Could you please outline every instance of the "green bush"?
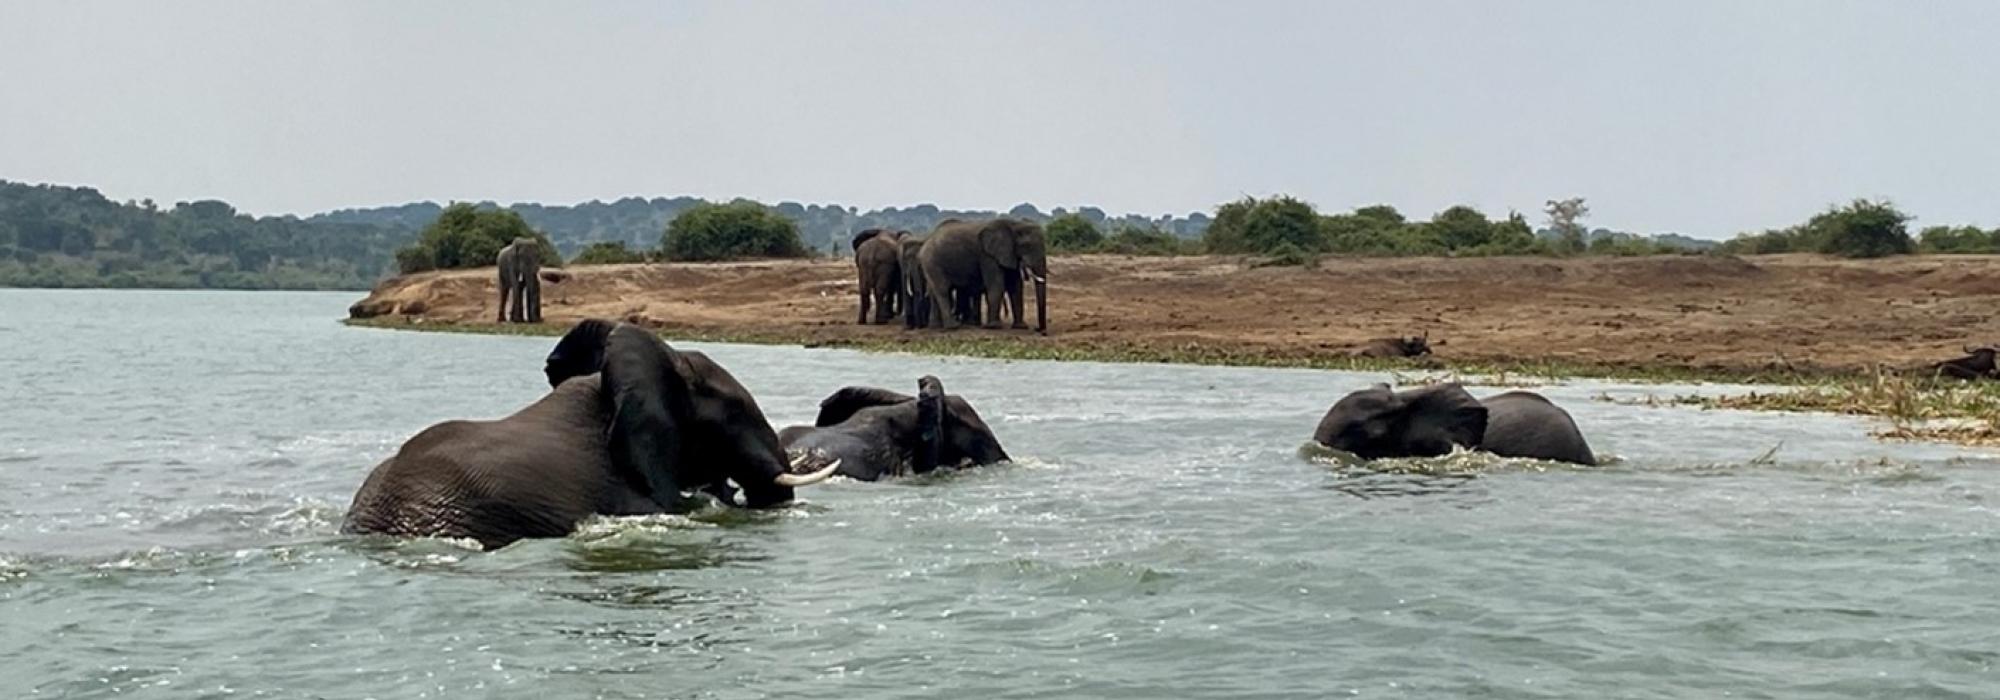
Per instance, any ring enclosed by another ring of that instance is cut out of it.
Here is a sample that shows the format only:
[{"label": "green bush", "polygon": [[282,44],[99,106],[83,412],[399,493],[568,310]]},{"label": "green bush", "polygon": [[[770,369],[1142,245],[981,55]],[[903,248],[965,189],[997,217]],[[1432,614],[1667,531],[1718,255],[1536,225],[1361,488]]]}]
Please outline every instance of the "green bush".
[{"label": "green bush", "polygon": [[701,204],[683,211],[669,223],[663,237],[662,252],[665,259],[679,261],[711,261],[756,258],[782,258],[805,257],[808,253],[799,236],[796,223],[757,202],[740,200],[727,204]]},{"label": "green bush", "polygon": [[1933,226],[1925,229],[1920,233],[1918,247],[1920,252],[1928,254],[1978,254],[2000,252],[2000,228],[1989,233],[1972,226],[1951,227],[1947,226]]},{"label": "green bush", "polygon": [[1890,203],[1858,199],[1847,205],[1832,208],[1812,218],[1806,225],[1818,242],[1818,252],[1850,258],[1872,258],[1915,253],[1916,246],[1904,227],[1910,217],[1896,209]]},{"label": "green bush", "polygon": [[646,256],[640,252],[630,250],[624,241],[598,241],[587,246],[571,259],[570,264],[575,265],[626,264],[646,262]]},{"label": "green bush", "polygon": [[1052,218],[1045,226],[1045,230],[1049,251],[1053,253],[1082,253],[1096,250],[1105,243],[1105,238],[1093,223],[1084,217],[1073,213]]},{"label": "green bush", "polygon": [[1121,228],[1099,246],[1104,252],[1130,255],[1155,256],[1169,256],[1182,254],[1187,251],[1184,242],[1172,235],[1154,228],[1143,228],[1131,226]]},{"label": "green bush", "polygon": [[543,266],[558,267],[562,265],[561,257],[549,239],[530,228],[520,215],[510,210],[494,209],[481,210],[469,203],[454,203],[442,211],[437,219],[423,229],[416,242],[396,251],[397,268],[403,274],[439,269],[469,268],[493,265],[500,250],[519,237],[530,237],[538,242]]}]

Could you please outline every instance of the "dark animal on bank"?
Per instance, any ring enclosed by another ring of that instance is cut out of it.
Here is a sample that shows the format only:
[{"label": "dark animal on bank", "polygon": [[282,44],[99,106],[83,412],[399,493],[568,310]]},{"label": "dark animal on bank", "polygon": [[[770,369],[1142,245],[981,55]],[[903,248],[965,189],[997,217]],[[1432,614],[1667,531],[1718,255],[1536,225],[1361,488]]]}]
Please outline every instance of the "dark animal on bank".
[{"label": "dark animal on bank", "polygon": [[1427,334],[1419,337],[1389,337],[1373,339],[1357,347],[1349,349],[1347,354],[1353,357],[1376,358],[1407,358],[1428,356],[1432,353]]},{"label": "dark animal on bank", "polygon": [[500,420],[444,422],[422,430],[371,472],[358,491],[343,523],[343,532],[474,539],[490,550],[524,538],[565,536],[591,516],[685,512],[684,491],[702,491],[734,504],[734,482],[751,508],[773,508],[793,500],[794,488],[827,479],[840,467],[836,462],[810,474],[794,474],[776,435],[750,393],[723,368],[701,353],[674,350],[644,328],[592,318],[576,325],[548,356],[545,371],[553,390],[536,402]]},{"label": "dark animal on bank", "polygon": [[1320,444],[1369,460],[1398,457],[1435,457],[1450,453],[1455,446],[1481,450],[1502,456],[1594,465],[1598,462],[1569,413],[1537,394],[1518,390],[1477,400],[1455,382],[1398,392],[1383,384],[1351,393],[1336,403],[1323,417],[1312,438]]},{"label": "dark animal on bank", "polygon": [[1964,347],[1967,356],[1937,363],[1930,367],[1933,376],[1966,380],[1989,379],[2000,379],[2000,368],[1996,368],[1996,353],[2000,353],[1994,346]]}]

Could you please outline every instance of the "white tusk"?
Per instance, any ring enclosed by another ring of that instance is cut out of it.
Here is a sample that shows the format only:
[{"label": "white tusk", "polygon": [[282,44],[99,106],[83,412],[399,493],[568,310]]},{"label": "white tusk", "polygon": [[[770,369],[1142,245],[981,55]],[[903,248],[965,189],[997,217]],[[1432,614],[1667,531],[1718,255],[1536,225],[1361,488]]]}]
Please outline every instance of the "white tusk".
[{"label": "white tusk", "polygon": [[1034,275],[1033,273],[1029,273],[1029,278],[1033,281],[1039,284],[1046,284],[1046,279],[1043,277]]},{"label": "white tusk", "polygon": [[[807,474],[781,474],[774,479],[774,484],[786,487],[799,487],[812,485],[826,480],[835,474],[842,461],[836,458],[832,463],[818,471]],[[800,459],[796,459],[791,462],[795,465],[804,460],[803,454]]]}]

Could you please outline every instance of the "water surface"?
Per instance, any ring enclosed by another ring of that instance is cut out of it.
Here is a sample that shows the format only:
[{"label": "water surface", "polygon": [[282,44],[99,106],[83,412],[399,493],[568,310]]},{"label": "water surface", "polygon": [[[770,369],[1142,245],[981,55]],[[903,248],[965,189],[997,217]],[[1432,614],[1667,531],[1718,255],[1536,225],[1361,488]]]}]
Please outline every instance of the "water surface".
[{"label": "water surface", "polygon": [[597,523],[575,536],[478,554],[444,542],[386,543],[337,535],[338,519],[365,473],[411,434],[438,420],[502,416],[545,392],[540,362],[553,340],[391,332],[338,326],[351,294],[0,290],[0,531],[0,683],[22,697],[288,697],[757,698],[763,697],[1418,698],[2000,697],[1999,479],[1993,450],[1872,441],[1866,419],[1619,406],[1592,397],[1692,390],[1580,382],[1540,389],[1570,409],[1597,449],[1621,461],[1596,472],[1503,465],[1475,476],[1366,475],[1302,459],[1297,450],[1332,400],[1386,376],[1321,371],[987,361],[772,347],[700,345],[748,385],[777,425],[810,422],[819,398],[847,383],[909,390],[927,372],[973,402],[1021,464],[889,484],[837,483],[805,491],[810,502],[780,514],[720,513]]}]

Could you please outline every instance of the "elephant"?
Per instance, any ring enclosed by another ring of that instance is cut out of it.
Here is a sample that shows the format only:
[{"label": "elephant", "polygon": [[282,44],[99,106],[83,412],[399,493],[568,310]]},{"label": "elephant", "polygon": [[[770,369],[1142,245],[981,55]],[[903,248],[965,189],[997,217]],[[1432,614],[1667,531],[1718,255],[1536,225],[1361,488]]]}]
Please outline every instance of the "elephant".
[{"label": "elephant", "polygon": [[918,380],[918,395],[913,397],[884,389],[865,387],[845,387],[823,400],[813,426],[790,426],[778,433],[790,459],[809,469],[825,463],[838,463],[840,474],[856,480],[872,481],[891,476],[928,473],[940,467],[983,465],[1010,460],[1006,452],[992,432],[968,402],[960,396],[945,394],[940,381],[932,375]]},{"label": "elephant", "polygon": [[547,357],[544,371],[553,390],[529,406],[499,420],[442,422],[418,433],[372,471],[357,492],[341,527],[345,533],[468,538],[491,550],[524,538],[563,537],[591,516],[686,512],[683,489],[704,491],[734,506],[737,485],[750,508],[776,508],[793,501],[795,488],[823,481],[841,468],[839,462],[799,475],[751,394],[727,371],[702,353],[675,350],[640,326],[591,318],[574,326]]},{"label": "elephant", "polygon": [[540,290],[540,244],[532,237],[518,237],[498,253],[496,261],[500,291],[500,302],[496,321],[502,323],[507,321],[537,323],[542,321]]},{"label": "elephant", "polygon": [[[906,328],[912,329],[932,326],[930,306],[931,299],[919,260],[919,254],[926,239],[907,236],[901,239],[901,252],[900,269],[904,279],[904,316]],[[980,292],[949,294],[954,312],[961,323],[979,323]]]},{"label": "elephant", "polygon": [[904,284],[901,264],[903,240],[908,237],[908,232],[871,228],[857,234],[852,238],[859,283],[859,311],[857,324],[868,325],[871,297],[875,307],[875,323],[886,323],[898,313]]},{"label": "elephant", "polygon": [[1460,385],[1451,382],[1397,393],[1384,383],[1346,395],[1325,414],[1313,434],[1314,442],[1369,460],[1394,457],[1428,457],[1446,455],[1456,446],[1483,450],[1500,456],[1546,460],[1592,466],[1598,461],[1569,414],[1539,394],[1522,391],[1506,392],[1478,401]]},{"label": "elephant", "polygon": [[929,299],[918,258],[925,239],[912,236],[901,238],[900,243],[899,271],[903,279],[904,317],[906,330],[928,326],[930,320]]},{"label": "elephant", "polygon": [[[950,221],[940,224],[917,253],[928,291],[942,300],[944,293],[984,295],[986,328],[1000,328],[1003,296],[1007,299],[1016,330],[1026,328],[1023,311],[1022,277],[1033,279],[1037,298],[1037,331],[1046,333],[1046,247],[1042,227],[1032,222],[1004,217],[981,222]],[[941,329],[957,328],[958,319],[940,304],[932,304],[932,319]]]},{"label": "elephant", "polygon": [[1932,376],[1968,380],[2000,378],[2000,371],[1996,371],[1996,353],[2000,353],[2000,349],[1990,346],[1975,347],[1969,345],[1963,349],[1967,356],[1932,364],[1929,369]]}]

